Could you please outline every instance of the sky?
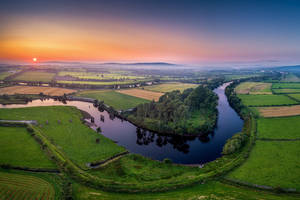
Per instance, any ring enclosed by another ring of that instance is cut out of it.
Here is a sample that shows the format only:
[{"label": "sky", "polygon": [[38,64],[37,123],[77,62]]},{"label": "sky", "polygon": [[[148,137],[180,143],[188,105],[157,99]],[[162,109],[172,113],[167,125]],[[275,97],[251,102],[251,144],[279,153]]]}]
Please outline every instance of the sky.
[{"label": "sky", "polygon": [[165,62],[195,64],[209,62],[232,62],[289,61],[300,62],[300,0],[210,0],[206,1],[196,0],[111,0],[107,1],[97,0],[50,0],[1,0],[0,7],[0,62],[31,62],[34,57],[41,61],[74,61],[121,62]]}]

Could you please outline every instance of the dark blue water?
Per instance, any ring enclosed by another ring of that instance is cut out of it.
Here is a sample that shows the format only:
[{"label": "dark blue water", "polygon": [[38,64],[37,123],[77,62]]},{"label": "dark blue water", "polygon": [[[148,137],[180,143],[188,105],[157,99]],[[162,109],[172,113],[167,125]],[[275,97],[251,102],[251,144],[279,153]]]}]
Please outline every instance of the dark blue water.
[{"label": "dark blue water", "polygon": [[[110,119],[109,114],[105,111],[100,113],[91,103],[75,101],[68,101],[66,105],[74,106],[87,112],[95,118],[95,125],[93,128],[100,126],[102,130],[102,134],[128,149],[131,153],[137,153],[150,158],[158,160],[162,160],[165,158],[170,158],[174,163],[191,164],[197,164],[209,162],[221,156],[222,149],[226,141],[236,133],[242,131],[243,122],[236,113],[229,105],[226,97],[224,91],[228,83],[226,83],[213,91],[219,96],[218,105],[218,109],[219,113],[218,117],[217,126],[213,133],[205,136],[190,138],[175,136],[164,136],[147,131],[139,129],[131,123],[122,120],[118,118]],[[0,106],[1,108],[22,107],[60,105],[65,105],[60,102],[50,99],[45,101],[35,100],[25,105],[14,105]],[[104,122],[100,120],[100,115],[104,115]]]}]

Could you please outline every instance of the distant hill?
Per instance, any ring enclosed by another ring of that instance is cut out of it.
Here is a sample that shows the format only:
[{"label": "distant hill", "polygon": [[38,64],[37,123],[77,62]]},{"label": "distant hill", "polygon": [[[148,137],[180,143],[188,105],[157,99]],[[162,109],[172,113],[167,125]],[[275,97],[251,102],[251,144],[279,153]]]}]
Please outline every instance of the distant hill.
[{"label": "distant hill", "polygon": [[293,72],[300,72],[300,65],[296,65],[292,66],[284,66],[271,68],[274,70],[278,71]]}]

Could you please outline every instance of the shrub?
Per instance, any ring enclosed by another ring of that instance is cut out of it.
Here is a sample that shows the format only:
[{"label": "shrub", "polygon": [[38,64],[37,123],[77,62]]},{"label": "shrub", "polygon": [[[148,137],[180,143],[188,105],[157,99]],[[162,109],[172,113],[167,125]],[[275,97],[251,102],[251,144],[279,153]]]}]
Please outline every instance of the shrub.
[{"label": "shrub", "polygon": [[172,160],[168,158],[166,158],[162,161],[166,164],[172,164]]}]

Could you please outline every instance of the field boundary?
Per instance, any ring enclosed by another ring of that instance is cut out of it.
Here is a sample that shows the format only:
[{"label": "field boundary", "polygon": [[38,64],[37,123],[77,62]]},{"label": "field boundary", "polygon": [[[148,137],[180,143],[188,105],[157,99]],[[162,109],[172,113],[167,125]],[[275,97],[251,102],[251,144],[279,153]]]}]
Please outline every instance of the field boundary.
[{"label": "field boundary", "polygon": [[259,138],[258,136],[257,140],[266,141],[281,141],[285,142],[286,140],[286,142],[291,141],[300,141],[300,138],[288,139],[281,138],[283,139],[279,138],[279,139],[265,138]]},{"label": "field boundary", "polygon": [[239,179],[234,179],[226,177],[223,178],[224,183],[228,183],[228,184],[244,186],[251,188],[267,191],[270,191],[276,193],[287,193],[300,194],[300,191],[294,188],[284,188],[268,186],[264,185],[260,185],[251,183],[245,181],[237,180]]}]

